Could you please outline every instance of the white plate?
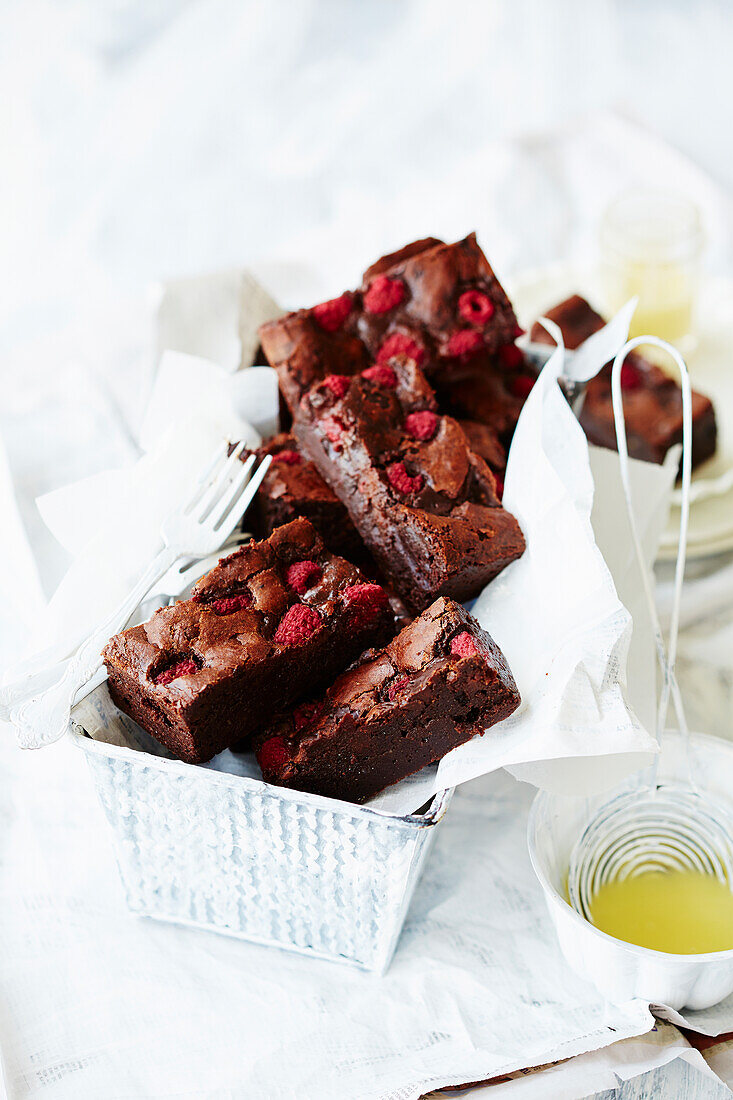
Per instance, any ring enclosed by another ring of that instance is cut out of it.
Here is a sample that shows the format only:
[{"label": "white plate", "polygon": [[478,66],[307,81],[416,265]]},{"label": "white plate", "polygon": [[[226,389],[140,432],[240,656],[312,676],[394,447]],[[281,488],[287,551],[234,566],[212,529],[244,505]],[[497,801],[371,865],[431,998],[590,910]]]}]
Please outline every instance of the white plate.
[{"label": "white plate", "polygon": [[[693,386],[709,396],[715,405],[718,433],[717,454],[693,472],[688,543],[688,556],[696,558],[733,550],[733,353],[731,349],[731,324],[733,320],[733,278],[706,276],[702,280],[696,326],[697,346],[687,357]],[[602,302],[597,277],[591,269],[567,264],[559,264],[527,272],[507,285],[522,327],[529,328],[540,313],[573,293],[580,293],[594,304]],[[673,559],[676,555],[679,520],[679,491],[675,490],[667,528],[662,537],[659,553],[660,560]]]}]

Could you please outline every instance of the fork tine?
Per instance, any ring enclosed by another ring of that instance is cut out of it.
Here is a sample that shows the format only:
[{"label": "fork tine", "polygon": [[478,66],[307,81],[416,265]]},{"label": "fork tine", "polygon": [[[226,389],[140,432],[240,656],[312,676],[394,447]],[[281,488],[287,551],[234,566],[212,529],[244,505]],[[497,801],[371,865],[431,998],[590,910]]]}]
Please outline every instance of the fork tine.
[{"label": "fork tine", "polygon": [[203,495],[193,511],[193,515],[197,522],[202,523],[208,520],[209,515],[218,504],[223,495],[233,481],[240,481],[242,477],[248,478],[255,463],[256,459],[255,455],[250,455],[246,462],[242,463],[241,456],[246,447],[244,442],[240,442],[205,490]]},{"label": "fork tine", "polygon": [[228,450],[229,444],[226,440],[222,440],[217,445],[211,459],[198,479],[191,496],[183,507],[183,514],[189,514],[193,509],[212,481]]},{"label": "fork tine", "polygon": [[250,479],[245,483],[240,483],[235,490],[231,491],[223,501],[215,516],[210,517],[214,522],[214,529],[222,533],[221,528],[226,527],[228,532],[239,522],[251,503],[272,461],[272,456],[268,455],[263,459]]},{"label": "fork tine", "polygon": [[251,476],[246,479],[238,478],[216,503],[209,514],[206,522],[212,525],[217,532],[232,509],[237,507],[242,493],[249,485],[251,481]]}]

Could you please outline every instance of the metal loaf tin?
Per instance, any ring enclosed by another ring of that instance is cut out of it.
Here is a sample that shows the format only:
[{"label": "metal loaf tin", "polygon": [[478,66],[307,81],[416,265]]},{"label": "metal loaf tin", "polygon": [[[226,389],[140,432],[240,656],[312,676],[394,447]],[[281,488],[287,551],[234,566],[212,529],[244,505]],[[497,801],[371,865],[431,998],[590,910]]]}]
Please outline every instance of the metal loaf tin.
[{"label": "metal loaf tin", "polygon": [[86,755],[94,784],[112,830],[118,864],[130,909],[138,914],[215,931],[325,959],[347,962],[370,971],[383,972],[390,963],[416,883],[432,840],[452,797],[452,790],[438,793],[424,812],[397,818],[365,807],[268,785],[258,778],[184,763],[171,757],[113,705],[104,682],[73,709],[72,737]]}]

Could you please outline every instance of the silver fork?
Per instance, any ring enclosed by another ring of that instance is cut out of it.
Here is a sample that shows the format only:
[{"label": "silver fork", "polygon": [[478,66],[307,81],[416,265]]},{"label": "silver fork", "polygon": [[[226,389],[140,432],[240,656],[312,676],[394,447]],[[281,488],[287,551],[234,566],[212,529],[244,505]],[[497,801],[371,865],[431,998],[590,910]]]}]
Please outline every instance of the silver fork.
[{"label": "silver fork", "polygon": [[229,446],[225,441],[218,448],[187,502],[169,515],[160,527],[163,547],[122,603],[86,639],[70,659],[60,680],[44,691],[23,700],[11,708],[10,717],[18,730],[20,742],[24,747],[37,747],[57,741],[67,731],[72,704],[79,689],[90,680],[102,663],[101,650],[109,638],[124,626],[142,599],[179,558],[186,557],[201,558],[213,553],[224,543],[251,503],[271,460],[268,455],[257,466],[254,454],[243,463],[240,457],[245,445],[241,443],[227,456]]}]

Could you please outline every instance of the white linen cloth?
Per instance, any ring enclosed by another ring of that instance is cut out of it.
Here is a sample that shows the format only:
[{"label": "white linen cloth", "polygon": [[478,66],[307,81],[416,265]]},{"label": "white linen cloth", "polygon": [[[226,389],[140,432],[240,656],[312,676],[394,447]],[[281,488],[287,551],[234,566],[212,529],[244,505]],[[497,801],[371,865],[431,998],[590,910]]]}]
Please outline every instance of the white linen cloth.
[{"label": "white linen cloth", "polygon": [[[414,1100],[432,1088],[478,1080],[579,1054],[649,1030],[653,1020],[642,1002],[612,1005],[569,971],[559,952],[526,851],[525,824],[533,789],[500,772],[461,787],[439,832],[390,970],[383,978],[218,936],[134,917],[126,912],[107,829],[78,754],[68,740],[37,753],[19,753],[8,736],[0,738],[0,819],[9,822],[0,842],[0,987],[0,1037],[10,1100],[51,1096],[56,1100],[139,1100],[143,1097],[209,1097],[219,1100],[316,1098],[320,1100]],[[688,1025],[710,1033],[733,1029],[733,997],[712,1012],[684,1015]]]}]

